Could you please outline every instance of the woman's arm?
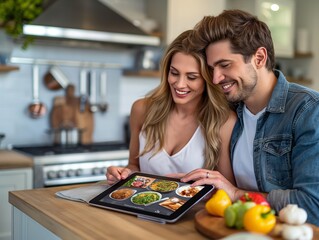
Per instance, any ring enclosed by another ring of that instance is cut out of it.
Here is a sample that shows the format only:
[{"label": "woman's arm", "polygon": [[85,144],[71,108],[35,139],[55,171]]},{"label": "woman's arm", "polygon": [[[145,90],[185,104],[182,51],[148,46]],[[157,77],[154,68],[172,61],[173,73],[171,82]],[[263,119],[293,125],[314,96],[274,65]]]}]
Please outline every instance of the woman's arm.
[{"label": "woman's arm", "polygon": [[234,185],[236,185],[230,159],[230,141],[232,132],[235,124],[237,120],[237,116],[235,112],[231,111],[229,118],[221,128],[220,131],[221,141],[221,145],[219,158],[219,162],[216,170],[220,172],[226,179]]}]

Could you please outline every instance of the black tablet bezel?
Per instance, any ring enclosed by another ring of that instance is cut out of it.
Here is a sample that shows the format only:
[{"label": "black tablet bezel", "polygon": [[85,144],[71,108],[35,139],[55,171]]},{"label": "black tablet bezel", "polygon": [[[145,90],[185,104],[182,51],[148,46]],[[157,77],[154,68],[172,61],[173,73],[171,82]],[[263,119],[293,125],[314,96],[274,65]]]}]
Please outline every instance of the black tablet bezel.
[{"label": "black tablet bezel", "polygon": [[103,208],[126,213],[136,215],[140,218],[161,222],[163,223],[168,222],[174,222],[177,220],[193,206],[215,188],[211,185],[202,185],[203,189],[200,190],[197,194],[190,198],[185,198],[181,197],[176,194],[177,197],[187,201],[183,205],[169,215],[162,214],[139,209],[137,208],[122,206],[102,201],[100,200],[110,195],[114,191],[121,187],[127,182],[131,180],[137,176],[141,176],[150,178],[154,178],[157,180],[167,180],[176,181],[180,186],[187,185],[193,183],[193,181],[185,183],[180,181],[180,179],[173,178],[151,174],[148,174],[139,172],[135,172],[126,179],[118,182],[100,194],[89,201],[90,205]]}]

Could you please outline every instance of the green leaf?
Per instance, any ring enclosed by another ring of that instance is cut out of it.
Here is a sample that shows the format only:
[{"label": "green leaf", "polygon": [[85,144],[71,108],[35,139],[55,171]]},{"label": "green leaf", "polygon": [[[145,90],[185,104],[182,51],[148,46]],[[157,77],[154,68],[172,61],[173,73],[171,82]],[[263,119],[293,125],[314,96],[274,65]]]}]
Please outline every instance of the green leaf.
[{"label": "green leaf", "polygon": [[[43,12],[42,6],[43,0],[0,0],[0,27],[4,28],[7,34],[16,39],[23,33],[23,25],[31,22]],[[22,46],[25,49],[32,42],[28,36]]]}]

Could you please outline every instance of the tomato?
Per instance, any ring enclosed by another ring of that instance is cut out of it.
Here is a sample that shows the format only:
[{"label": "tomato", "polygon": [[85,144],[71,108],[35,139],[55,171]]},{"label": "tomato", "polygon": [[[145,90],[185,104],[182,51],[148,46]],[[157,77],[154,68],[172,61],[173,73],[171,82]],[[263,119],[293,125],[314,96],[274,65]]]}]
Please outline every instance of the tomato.
[{"label": "tomato", "polygon": [[206,202],[205,207],[208,213],[216,216],[220,216],[223,217],[225,209],[232,204],[232,202],[230,198],[226,192],[224,190],[220,189],[218,190],[217,190],[215,194]]},{"label": "tomato", "polygon": [[244,216],[244,228],[249,231],[259,233],[266,234],[270,232],[274,227],[276,223],[276,216],[275,218],[274,211],[268,206],[261,205],[257,205],[247,210],[247,211]]},{"label": "tomato", "polygon": [[260,205],[270,206],[265,197],[260,193],[250,192],[246,192],[241,198],[240,196],[240,200],[243,202],[253,202]]}]

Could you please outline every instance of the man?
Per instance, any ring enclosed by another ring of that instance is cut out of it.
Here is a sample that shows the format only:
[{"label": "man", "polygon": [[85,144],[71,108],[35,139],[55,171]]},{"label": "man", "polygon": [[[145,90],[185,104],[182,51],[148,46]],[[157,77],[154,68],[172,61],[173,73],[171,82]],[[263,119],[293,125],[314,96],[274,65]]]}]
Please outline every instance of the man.
[{"label": "man", "polygon": [[274,69],[275,65],[273,44],[270,32],[267,25],[248,13],[238,10],[227,10],[215,17],[209,16],[205,17],[195,26],[195,33],[192,40],[195,49],[206,52],[207,62],[213,73],[213,83],[220,85],[228,101],[235,104],[238,117],[231,139],[231,151],[232,165],[236,181],[237,187],[229,183],[219,172],[200,169],[191,172],[184,177],[183,181],[197,180],[196,185],[203,184],[213,184],[218,188],[224,188],[234,202],[245,192],[251,191],[264,193],[268,201],[277,212],[288,204],[296,204],[306,210],[308,214],[308,222],[319,226],[319,126],[319,93],[308,88],[288,82],[280,71]]}]

